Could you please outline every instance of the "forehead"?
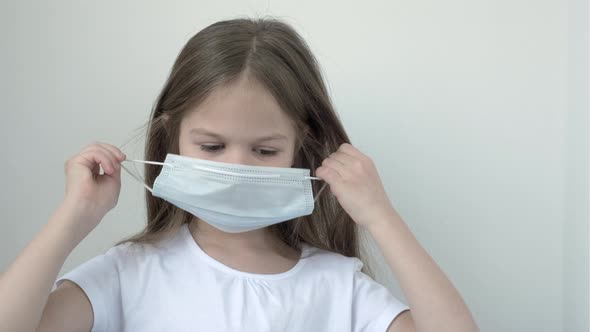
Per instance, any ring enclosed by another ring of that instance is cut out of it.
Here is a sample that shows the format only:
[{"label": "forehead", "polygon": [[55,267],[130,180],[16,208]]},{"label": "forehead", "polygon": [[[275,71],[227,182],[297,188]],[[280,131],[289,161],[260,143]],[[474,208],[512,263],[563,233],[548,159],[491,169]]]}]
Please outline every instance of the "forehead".
[{"label": "forehead", "polygon": [[295,129],[290,118],[281,108],[272,94],[261,84],[256,80],[243,76],[230,84],[216,88],[208,97],[195,108],[189,111],[183,120],[183,130],[189,130],[195,127],[201,127],[227,135],[236,135],[240,134],[249,135],[258,135],[262,132],[279,132],[284,135],[291,137],[295,135]]}]

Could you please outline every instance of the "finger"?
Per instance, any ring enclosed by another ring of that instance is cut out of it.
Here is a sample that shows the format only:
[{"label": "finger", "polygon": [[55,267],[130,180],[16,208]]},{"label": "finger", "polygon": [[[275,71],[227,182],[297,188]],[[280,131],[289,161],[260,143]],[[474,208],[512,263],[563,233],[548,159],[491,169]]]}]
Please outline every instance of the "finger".
[{"label": "finger", "polygon": [[332,158],[338,161],[344,165],[349,165],[354,163],[357,159],[356,159],[348,154],[345,153],[340,151],[336,151],[330,155],[330,158]]},{"label": "finger", "polygon": [[113,145],[105,143],[99,143],[103,148],[107,149],[113,153],[116,156],[117,160],[121,161],[126,159],[126,155],[117,147]]},{"label": "finger", "polygon": [[344,166],[338,162],[330,158],[326,158],[322,163],[321,167],[327,168],[335,173],[335,175],[341,178],[344,173]]},{"label": "finger", "polygon": [[111,157],[103,150],[97,149],[93,149],[85,152],[81,154],[81,157],[88,161],[92,164],[93,170],[96,164],[100,164],[104,170],[105,174],[112,174],[115,170],[114,164]]},{"label": "finger", "polygon": [[101,143],[96,141],[94,142],[93,142],[84,147],[81,152],[85,152],[93,149],[99,146],[100,146]]},{"label": "finger", "polygon": [[[120,162],[123,161],[119,158],[118,153],[120,153],[124,156],[121,151],[117,148],[111,145],[104,143],[98,142],[94,142],[88,146],[85,150],[86,152],[91,151],[101,151],[110,157],[114,171],[120,170]],[[103,167],[104,169],[104,164]]]},{"label": "finger", "polygon": [[352,145],[349,143],[344,143],[342,144],[341,144],[338,150],[339,151],[346,154],[351,156],[352,157],[358,157],[362,158],[366,156],[363,154],[357,149]]},{"label": "finger", "polygon": [[337,172],[340,177],[341,175],[341,177],[347,173],[346,168],[346,166],[338,161],[332,158],[327,158],[322,162],[322,166],[325,166],[330,168]]},{"label": "finger", "polygon": [[82,151],[83,152],[89,151],[98,148],[104,149],[110,152],[114,157],[114,158],[118,160],[121,156],[125,155],[116,147],[107,143],[104,143],[96,141],[86,146]]},{"label": "finger", "polygon": [[120,167],[120,160],[119,160],[117,155],[109,149],[105,148],[102,144],[98,144],[96,147],[96,149],[97,149],[104,152],[105,153],[109,156],[115,169],[119,169]]},{"label": "finger", "polygon": [[327,183],[330,185],[334,184],[338,182],[340,177],[338,173],[333,169],[329,167],[325,166],[320,166],[320,167],[316,169],[316,176],[320,177],[322,179]]}]

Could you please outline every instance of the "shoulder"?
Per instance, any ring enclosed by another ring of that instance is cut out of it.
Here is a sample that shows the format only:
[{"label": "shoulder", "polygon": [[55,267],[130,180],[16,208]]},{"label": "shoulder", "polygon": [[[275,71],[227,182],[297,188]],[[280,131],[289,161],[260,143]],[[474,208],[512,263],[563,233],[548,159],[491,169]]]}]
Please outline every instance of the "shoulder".
[{"label": "shoulder", "polygon": [[353,276],[356,272],[361,270],[363,266],[363,262],[357,257],[350,257],[334,252],[307,245],[306,244],[303,254],[304,257],[307,261],[307,265],[317,271],[328,273],[336,273],[342,275],[346,275]]},{"label": "shoulder", "polygon": [[165,262],[172,263],[170,262],[182,260],[180,256],[184,253],[180,236],[176,234],[155,243],[125,242],[112,247],[105,252],[102,256],[116,265],[119,270],[127,270],[135,268],[139,268],[143,266],[156,264],[160,265]]},{"label": "shoulder", "polygon": [[310,289],[313,294],[313,298],[335,308],[344,308],[349,311],[355,301],[355,297],[358,297],[359,281],[364,282],[364,275],[361,271],[363,264],[359,258],[355,257],[350,257],[337,253],[313,247],[307,247],[304,251],[305,264],[297,278],[296,287],[301,291],[305,288]]},{"label": "shoulder", "polygon": [[154,271],[174,262],[179,262],[183,260],[180,256],[182,253],[179,236],[175,234],[156,243],[126,242],[113,246],[104,252],[83,263],[68,273],[68,275],[93,275],[104,278],[120,278],[124,276],[135,276],[142,273],[147,269]]}]

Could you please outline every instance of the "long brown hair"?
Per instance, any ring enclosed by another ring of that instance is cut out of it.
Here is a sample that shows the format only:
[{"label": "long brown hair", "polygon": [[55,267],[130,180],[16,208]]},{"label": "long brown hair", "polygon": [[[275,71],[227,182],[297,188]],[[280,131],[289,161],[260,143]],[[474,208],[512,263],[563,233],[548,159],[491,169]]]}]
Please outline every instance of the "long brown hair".
[{"label": "long brown hair", "polygon": [[[294,167],[316,169],[329,154],[337,150],[342,143],[349,143],[349,139],[333,107],[317,62],[306,43],[297,32],[286,23],[271,18],[257,19],[241,18],[217,22],[200,31],[190,39],[180,52],[150,115],[145,146],[145,160],[163,161],[168,153],[179,153],[179,129],[181,121],[186,112],[202,102],[215,88],[231,82],[246,70],[270,91],[281,107],[296,124],[298,134]],[[324,190],[317,201],[313,214],[270,226],[270,230],[281,240],[294,249],[299,249],[302,240],[316,247],[351,257],[360,257],[358,227],[328,190]],[[178,230],[182,225],[191,221],[194,216],[164,200],[153,196],[146,190],[147,216],[147,227],[138,234],[120,242],[153,243]],[[150,187],[161,170],[161,166],[145,165],[145,180]],[[323,183],[313,180],[313,189],[316,194]],[[365,264],[365,272],[369,271]]]}]

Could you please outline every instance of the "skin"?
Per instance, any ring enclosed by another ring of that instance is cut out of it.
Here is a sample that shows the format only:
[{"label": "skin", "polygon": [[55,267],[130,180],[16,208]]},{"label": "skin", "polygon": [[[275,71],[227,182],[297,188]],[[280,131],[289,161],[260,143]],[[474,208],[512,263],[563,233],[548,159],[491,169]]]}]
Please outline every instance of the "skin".
[{"label": "skin", "polygon": [[401,331],[478,331],[478,328],[470,312],[458,292],[443,272],[416,239],[392,205],[385,191],[375,166],[371,159],[350,144],[342,144],[337,151],[331,154],[316,171],[316,175],[325,180],[343,208],[359,226],[366,227],[376,241],[390,268],[397,278],[411,309],[411,313],[407,312],[398,316],[388,328],[388,332]]},{"label": "skin", "polygon": [[[296,133],[289,117],[281,109],[271,94],[258,82],[249,78],[246,73],[230,86],[216,90],[194,110],[185,116],[181,122],[179,141],[180,155],[223,162],[249,165],[283,167],[292,167],[295,153]],[[241,271],[268,274],[275,274],[289,270],[299,259],[300,254],[272,236],[267,228],[234,234],[221,231],[200,220],[196,217],[190,227],[194,239],[207,254],[226,265]]]},{"label": "skin", "polygon": [[[54,281],[67,256],[96,226],[117,203],[120,190],[120,164],[126,157],[116,146],[95,142],[67,161],[64,167],[66,175],[66,195],[48,222],[0,277],[0,331],[90,331],[93,321],[91,304],[81,289],[74,283],[67,281],[50,294]],[[389,266],[398,279],[411,309],[399,315],[388,328],[388,332],[415,331],[476,331],[477,327],[460,295],[436,264],[416,240],[387,197],[379,176],[371,159],[349,144],[343,144],[339,149],[325,159],[315,174],[326,181],[342,206],[357,224],[367,228],[375,239],[387,260]],[[179,141],[181,155],[238,164],[291,167],[293,163],[295,140],[295,129],[289,118],[280,108],[270,93],[246,74],[232,84],[218,89],[201,105],[182,120]],[[296,264],[300,254],[277,241],[265,228],[238,234],[224,233],[195,218],[189,226],[194,239],[211,257],[233,268],[251,273],[273,274],[287,271]],[[282,138],[260,141],[261,137],[281,133]],[[100,175],[100,166],[105,171]]]}]

